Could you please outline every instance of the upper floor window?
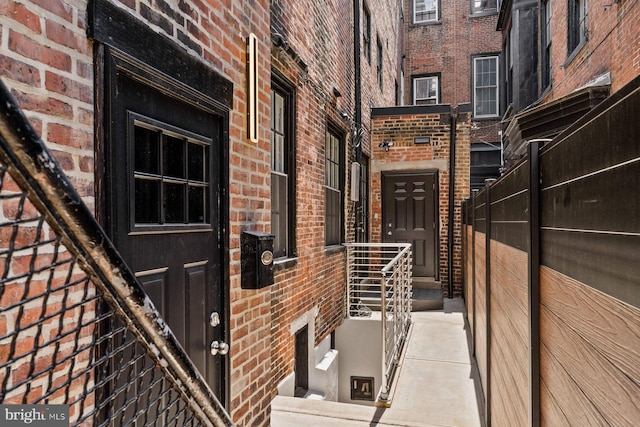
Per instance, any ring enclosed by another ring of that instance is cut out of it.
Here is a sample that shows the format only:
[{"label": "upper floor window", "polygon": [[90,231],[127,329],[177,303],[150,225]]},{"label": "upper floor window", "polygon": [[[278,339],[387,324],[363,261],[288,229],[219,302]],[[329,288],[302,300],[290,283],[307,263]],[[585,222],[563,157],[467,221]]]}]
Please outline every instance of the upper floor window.
[{"label": "upper floor window", "polygon": [[272,84],[271,113],[271,230],[274,237],[274,257],[287,257],[295,255],[295,150],[293,139],[294,127],[294,99],[295,93],[291,86],[278,79],[273,79]]},{"label": "upper floor window", "polygon": [[576,48],[586,41],[587,37],[587,0],[568,0],[568,55],[571,55]]},{"label": "upper floor window", "polygon": [[496,4],[496,0],[471,0],[471,10],[472,14],[479,14],[496,10],[497,5]]},{"label": "upper floor window", "polygon": [[366,5],[363,5],[363,53],[368,63],[371,63],[371,18],[370,13]]},{"label": "upper floor window", "polygon": [[377,41],[377,62],[377,78],[378,84],[381,90],[383,87],[383,51],[382,44],[378,36]]},{"label": "upper floor window", "polygon": [[439,80],[438,76],[427,76],[425,77],[418,77],[413,79],[413,105],[430,105],[439,103]]},{"label": "upper floor window", "polygon": [[544,89],[551,85],[551,46],[552,42],[551,31],[551,21],[552,15],[551,0],[547,0],[541,9],[542,16],[540,21],[542,26],[541,37],[542,37],[541,44],[541,88]]},{"label": "upper floor window", "polygon": [[344,163],[344,138],[331,126],[329,126],[326,133],[325,155],[325,246],[338,245],[342,242],[343,218],[342,211],[343,213]]},{"label": "upper floor window", "polygon": [[499,111],[498,107],[499,103],[498,90],[498,56],[488,56],[486,57],[477,57],[473,59],[473,85],[474,91],[473,95],[474,99],[473,105],[474,109],[474,117],[478,118],[487,117],[493,117],[498,115]]},{"label": "upper floor window", "polygon": [[413,23],[423,23],[437,21],[439,17],[439,0],[413,0]]}]

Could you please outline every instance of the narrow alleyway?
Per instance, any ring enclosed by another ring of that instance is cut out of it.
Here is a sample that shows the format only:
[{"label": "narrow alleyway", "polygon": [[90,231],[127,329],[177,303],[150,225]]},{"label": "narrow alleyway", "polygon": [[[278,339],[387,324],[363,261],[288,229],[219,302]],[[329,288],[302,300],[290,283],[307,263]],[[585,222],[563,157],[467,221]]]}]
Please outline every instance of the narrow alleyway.
[{"label": "narrow alleyway", "polygon": [[443,310],[412,313],[412,324],[405,352],[392,393],[392,403],[390,408],[378,408],[332,402],[314,401],[279,396],[272,403],[272,427],[323,426],[341,427],[346,426],[420,426],[483,427],[483,416],[480,395],[481,391],[476,364],[470,355],[463,313],[464,308],[462,299],[445,299]]}]

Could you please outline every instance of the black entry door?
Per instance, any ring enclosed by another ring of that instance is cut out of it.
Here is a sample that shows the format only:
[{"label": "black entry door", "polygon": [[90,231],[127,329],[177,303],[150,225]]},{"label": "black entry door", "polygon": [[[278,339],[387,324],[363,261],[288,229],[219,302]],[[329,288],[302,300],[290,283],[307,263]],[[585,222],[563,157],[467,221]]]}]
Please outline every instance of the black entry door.
[{"label": "black entry door", "polygon": [[[122,73],[117,73],[111,104],[111,121],[105,154],[107,178],[106,205],[108,227],[114,243],[143,286],[145,290],[214,392],[224,403],[224,355],[211,356],[209,350],[212,340],[225,341],[222,257],[220,227],[220,206],[222,119],[214,113],[173,97]],[[212,326],[210,319],[211,313],[218,313],[220,324]]]},{"label": "black entry door", "polygon": [[413,275],[419,277],[436,277],[436,197],[436,172],[415,173],[411,171],[404,173],[387,173],[383,175],[383,222],[382,226],[383,242],[408,242],[412,243],[414,265],[413,270]]}]

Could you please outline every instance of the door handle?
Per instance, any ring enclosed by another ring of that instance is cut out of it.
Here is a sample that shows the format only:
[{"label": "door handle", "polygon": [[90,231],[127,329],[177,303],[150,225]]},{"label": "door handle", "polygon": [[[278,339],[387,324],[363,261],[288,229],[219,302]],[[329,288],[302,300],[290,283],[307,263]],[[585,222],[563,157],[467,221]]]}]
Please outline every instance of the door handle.
[{"label": "door handle", "polygon": [[388,231],[387,233],[390,237],[392,235],[392,231]]},{"label": "door handle", "polygon": [[210,348],[210,352],[212,356],[219,355],[225,355],[228,353],[229,349],[229,345],[222,341],[215,341],[215,340],[211,342]]}]

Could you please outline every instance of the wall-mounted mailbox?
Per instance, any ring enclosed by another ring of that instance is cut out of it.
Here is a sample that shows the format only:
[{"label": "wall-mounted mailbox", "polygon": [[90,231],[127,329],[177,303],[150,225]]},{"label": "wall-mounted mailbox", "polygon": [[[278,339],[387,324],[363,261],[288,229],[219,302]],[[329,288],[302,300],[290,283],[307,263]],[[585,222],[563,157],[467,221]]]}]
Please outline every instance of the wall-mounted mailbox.
[{"label": "wall-mounted mailbox", "polygon": [[241,287],[244,289],[260,289],[273,284],[274,280],[273,275],[273,245],[274,235],[257,231],[244,231],[241,235]]}]

